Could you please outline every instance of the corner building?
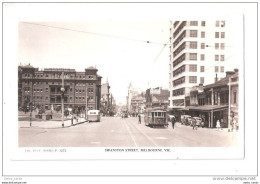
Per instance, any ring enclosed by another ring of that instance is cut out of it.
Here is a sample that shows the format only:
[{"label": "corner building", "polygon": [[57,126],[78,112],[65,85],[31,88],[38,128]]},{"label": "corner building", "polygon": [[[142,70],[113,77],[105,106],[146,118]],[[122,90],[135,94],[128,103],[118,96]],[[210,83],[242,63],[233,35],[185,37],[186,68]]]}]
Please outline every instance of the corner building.
[{"label": "corner building", "polygon": [[18,66],[18,106],[21,107],[26,103],[30,103],[34,105],[38,105],[42,106],[46,109],[55,109],[61,106],[61,97],[62,77],[62,73],[64,73],[64,86],[65,90],[64,97],[64,108],[76,108],[80,111],[84,111],[87,104],[89,110],[92,109],[100,109],[101,87],[101,79],[102,77],[97,74],[97,69],[93,67],[86,68],[84,72],[76,72],[75,69],[50,68],[46,68],[42,70],[32,67],[30,64],[25,66]]},{"label": "corner building", "polygon": [[170,93],[169,102],[169,107],[174,109],[183,108],[185,107],[185,95],[190,93],[190,89],[194,86],[201,84],[206,85],[212,83],[225,77],[225,70],[226,72],[225,63],[227,50],[226,47],[226,36],[227,38],[226,29],[226,21],[222,20],[215,21],[176,21],[171,23],[170,34],[170,43],[169,84]]}]

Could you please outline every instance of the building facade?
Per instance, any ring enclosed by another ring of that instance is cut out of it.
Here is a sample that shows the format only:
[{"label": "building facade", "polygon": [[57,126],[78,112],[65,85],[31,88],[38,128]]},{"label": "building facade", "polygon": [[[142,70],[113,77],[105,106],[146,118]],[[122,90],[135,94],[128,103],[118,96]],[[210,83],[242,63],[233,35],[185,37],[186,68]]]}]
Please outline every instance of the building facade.
[{"label": "building facade", "polygon": [[152,107],[161,107],[165,109],[167,109],[167,108],[169,104],[168,97],[169,99],[170,93],[169,95],[169,90],[165,89],[160,88],[162,87],[158,87],[156,88],[151,88],[146,90],[145,99],[146,97],[146,106],[147,108]]},{"label": "building facade", "polygon": [[208,85],[206,84],[214,83],[216,79],[224,78],[226,69],[224,63],[227,57],[227,50],[226,46],[227,44],[226,27],[228,26],[224,20],[218,20],[216,21],[176,21],[171,23],[170,34],[170,44],[169,83],[170,94],[169,101],[169,108],[183,108],[185,105],[185,95],[189,94],[191,87],[201,84]]},{"label": "building facade", "polygon": [[81,112],[85,111],[87,106],[88,110],[93,109],[100,109],[99,104],[101,96],[101,79],[102,77],[97,74],[97,69],[93,67],[86,68],[84,72],[76,72],[75,69],[48,68],[41,70],[30,65],[24,66],[20,65],[18,68],[18,104],[19,108],[28,108],[29,104],[33,104],[35,106],[40,106],[46,109],[57,110],[61,108],[62,94],[61,96],[62,78],[64,81],[64,86],[65,90],[64,95],[64,108],[75,108]]},{"label": "building facade", "polygon": [[194,117],[201,117],[206,127],[212,128],[216,128],[216,123],[219,119],[222,128],[231,128],[231,122],[235,119],[238,123],[238,70],[236,69],[233,71],[226,72],[226,77],[214,83],[204,86],[201,85],[192,87],[190,91],[190,94],[185,97],[186,104],[185,108],[178,110],[181,112],[183,112],[179,114],[186,114],[190,115]]}]

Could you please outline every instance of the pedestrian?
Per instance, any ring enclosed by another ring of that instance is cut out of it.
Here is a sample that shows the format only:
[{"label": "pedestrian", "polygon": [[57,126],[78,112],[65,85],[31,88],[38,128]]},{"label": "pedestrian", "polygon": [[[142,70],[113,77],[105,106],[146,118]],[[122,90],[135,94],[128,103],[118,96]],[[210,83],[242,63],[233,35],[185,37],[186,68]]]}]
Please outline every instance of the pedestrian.
[{"label": "pedestrian", "polygon": [[220,121],[218,119],[216,123],[216,127],[218,130],[221,126],[220,125]]},{"label": "pedestrian", "polygon": [[234,118],[234,122],[233,123],[235,127],[236,131],[238,131],[238,123]]},{"label": "pedestrian", "polygon": [[141,124],[141,116],[142,115],[138,114],[139,124]]},{"label": "pedestrian", "polygon": [[71,117],[71,125],[73,125],[73,114]]},{"label": "pedestrian", "polygon": [[194,129],[197,130],[197,128],[196,121],[193,117],[191,120],[193,128],[194,131]]},{"label": "pedestrian", "polygon": [[174,129],[175,122],[176,120],[174,116],[171,118],[172,128]]}]

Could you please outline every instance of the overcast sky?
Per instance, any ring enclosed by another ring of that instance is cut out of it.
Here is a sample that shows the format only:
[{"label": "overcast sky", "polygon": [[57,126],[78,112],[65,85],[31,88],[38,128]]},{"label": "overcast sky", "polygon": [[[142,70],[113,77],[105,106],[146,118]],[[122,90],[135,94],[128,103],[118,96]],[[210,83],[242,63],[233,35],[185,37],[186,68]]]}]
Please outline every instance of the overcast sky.
[{"label": "overcast sky", "polygon": [[32,22],[28,23],[22,22],[19,23],[19,42],[18,55],[20,63],[25,64],[29,63],[35,67],[44,68],[71,68],[77,71],[81,71],[90,66],[96,66],[98,70],[98,74],[102,76],[102,84],[108,80],[111,87],[111,91],[117,102],[126,103],[127,89],[130,82],[137,88],[144,90],[149,87],[160,87],[168,88],[169,70],[169,45],[165,45],[169,39],[169,34],[170,22],[114,22],[109,22]]}]

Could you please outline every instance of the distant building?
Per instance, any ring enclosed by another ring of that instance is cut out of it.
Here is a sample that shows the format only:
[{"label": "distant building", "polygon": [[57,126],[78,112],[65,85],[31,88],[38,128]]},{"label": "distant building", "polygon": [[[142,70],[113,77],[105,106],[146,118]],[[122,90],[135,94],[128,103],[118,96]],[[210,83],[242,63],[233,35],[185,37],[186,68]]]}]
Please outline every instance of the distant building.
[{"label": "distant building", "polygon": [[65,90],[64,101],[64,108],[74,108],[81,112],[85,111],[87,102],[88,109],[99,109],[99,103],[101,95],[101,79],[102,77],[97,74],[97,69],[93,67],[86,68],[84,72],[76,72],[75,69],[53,68],[45,68],[41,70],[32,66],[30,64],[25,66],[19,65],[18,68],[18,108],[28,109],[30,105],[36,106],[40,106],[45,109],[57,110],[61,108],[61,96],[62,78],[64,78],[64,86]]},{"label": "distant building", "polygon": [[101,111],[104,115],[111,116],[115,114],[116,112],[116,102],[113,96],[110,91],[110,86],[108,80],[106,83],[102,84],[101,89],[101,99],[100,103],[101,107]]},{"label": "distant building", "polygon": [[170,95],[169,90],[163,89],[160,87],[156,87],[158,88],[151,88],[146,90],[145,99],[146,97],[146,107],[164,107],[162,108],[167,109],[167,107],[169,104],[169,103],[168,99]]},{"label": "distant building", "polygon": [[145,98],[143,94],[144,93],[137,95],[136,95],[132,97],[131,102],[131,111],[129,113],[133,115],[137,115],[139,113],[143,113],[145,109]]},{"label": "distant building", "polygon": [[132,112],[133,111],[131,103],[133,97],[138,95],[141,94],[141,91],[134,88],[130,82],[128,89],[128,94],[126,99],[127,101],[127,110],[128,112]]}]

